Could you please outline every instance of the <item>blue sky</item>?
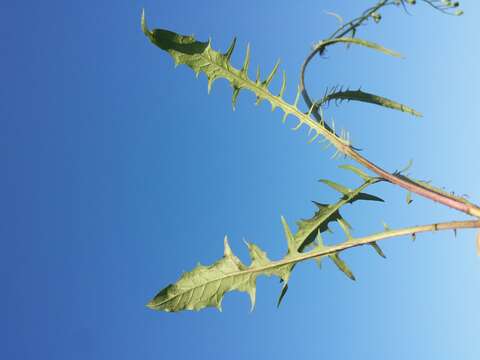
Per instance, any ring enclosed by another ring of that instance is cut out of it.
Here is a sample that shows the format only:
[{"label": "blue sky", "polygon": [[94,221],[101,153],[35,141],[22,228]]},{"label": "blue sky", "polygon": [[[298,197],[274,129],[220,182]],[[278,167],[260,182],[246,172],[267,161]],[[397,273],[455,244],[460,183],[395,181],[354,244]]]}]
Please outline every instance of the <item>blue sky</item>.
[{"label": "blue sky", "polygon": [[[358,279],[353,283],[328,263],[319,271],[313,263],[299,266],[291,278],[290,290],[279,310],[275,305],[280,287],[276,279],[259,279],[256,310],[251,314],[246,294],[229,293],[223,301],[223,313],[212,310],[171,314],[150,311],[144,305],[157,291],[200,262],[207,265],[222,256],[222,237],[228,233],[233,250],[247,261],[243,238],[256,242],[275,260],[286,250],[279,216],[284,215],[293,227],[295,220],[311,216],[314,209],[310,201],[333,201],[338,196],[316,180],[325,177],[354,187],[359,180],[337,167],[347,161],[329,159],[332,152],[307,143],[306,132],[292,132],[265,103],[255,108],[252,94],[241,93],[235,113],[231,108],[231,90],[225,81],[216,82],[209,96],[204,76],[196,80],[190,69],[182,66],[174,70],[172,59],[149,43],[140,30],[140,12],[145,7],[150,27],[161,27],[207,39],[211,36],[215,49],[226,49],[234,35],[239,39],[233,61],[239,67],[248,41],[252,48],[252,64],[268,72],[279,57],[288,79],[286,98],[294,99],[300,65],[313,43],[329,35],[338,23],[324,11],[334,11],[349,19],[374,2],[370,1],[246,1],[241,2],[149,1],[66,1],[1,3],[1,140],[2,181],[0,274],[2,278],[0,357],[7,359],[95,359],[232,358],[336,358],[403,359],[407,358],[478,359],[480,261],[475,252],[473,231],[427,234],[411,239],[393,239],[383,243],[386,261],[367,248],[355,249],[343,255]],[[477,1],[463,1],[464,17],[446,17],[420,4],[411,9],[412,17],[395,8],[384,11],[382,23],[362,28],[359,36],[403,53],[405,60],[393,59],[365,49],[331,49],[324,59],[315,60],[307,75],[307,84],[316,96],[323,94],[324,86],[345,85],[381,94],[414,107],[425,115],[420,119],[367,105],[353,103],[330,107],[326,114],[351,132],[354,145],[364,149],[365,155],[391,171],[402,168],[413,158],[412,175],[480,201],[478,147],[480,129],[477,106],[478,68],[477,30],[480,7]],[[408,207],[402,190],[383,184],[369,191],[386,199],[386,204],[368,203],[347,207],[344,214],[358,236],[381,230],[383,220],[393,227],[466,218],[461,214],[415,197]]]}]

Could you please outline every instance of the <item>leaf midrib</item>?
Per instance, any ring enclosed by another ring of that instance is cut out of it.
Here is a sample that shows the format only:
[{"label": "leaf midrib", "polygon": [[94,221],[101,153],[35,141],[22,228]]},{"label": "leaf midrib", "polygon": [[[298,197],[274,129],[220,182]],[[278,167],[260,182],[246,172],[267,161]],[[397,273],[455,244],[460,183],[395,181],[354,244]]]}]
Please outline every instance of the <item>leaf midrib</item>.
[{"label": "leaf midrib", "polygon": [[[311,118],[300,111],[294,106],[286,102],[281,98],[274,95],[262,87],[258,86],[245,74],[245,78],[241,76],[242,72],[233,66],[227,64],[230,68],[226,68],[221,64],[216,63],[213,59],[206,55],[208,47],[200,56],[211,64],[222,70],[223,73],[229,75],[242,84],[258,96],[262,95],[261,97],[267,99],[281,109],[286,113],[296,116],[299,120],[325,137],[340,150],[346,145],[342,142],[333,134],[321,126]],[[210,51],[215,51],[211,47]],[[228,75],[223,77],[228,79]]]}]

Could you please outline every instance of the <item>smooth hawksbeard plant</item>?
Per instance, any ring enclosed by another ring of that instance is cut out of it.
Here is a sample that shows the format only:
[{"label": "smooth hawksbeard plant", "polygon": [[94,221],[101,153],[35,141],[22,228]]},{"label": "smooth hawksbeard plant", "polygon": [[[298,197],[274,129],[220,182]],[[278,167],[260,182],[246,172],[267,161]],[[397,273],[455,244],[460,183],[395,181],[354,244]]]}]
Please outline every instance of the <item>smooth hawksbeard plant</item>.
[{"label": "smooth hawksbeard plant", "polygon": [[[230,47],[223,53],[213,49],[211,43],[198,41],[193,36],[184,36],[168,30],[161,29],[149,30],[143,14],[141,23],[143,32],[152,43],[169,54],[177,65],[184,64],[191,68],[197,76],[202,72],[207,76],[209,92],[214,81],[220,78],[226,79],[233,89],[232,104],[235,109],[240,90],[248,90],[255,94],[257,104],[265,101],[271,104],[272,111],[278,108],[283,112],[283,123],[290,116],[298,121],[294,130],[304,127],[308,128],[309,142],[322,142],[335,149],[333,157],[343,156],[355,160],[362,168],[346,164],[341,167],[356,174],[363,182],[357,188],[352,189],[327,179],[321,181],[339,193],[339,200],[331,204],[315,203],[318,209],[310,219],[297,221],[296,232],[292,231],[286,220],[281,217],[287,245],[286,255],[281,260],[270,260],[265,252],[256,244],[246,242],[252,262],[247,266],[234,255],[225,236],[224,243],[224,257],[209,266],[198,265],[194,270],[183,274],[177,282],[164,288],[148,304],[149,308],[166,311],[197,310],[207,307],[216,307],[220,309],[223,296],[227,292],[236,290],[249,293],[253,310],[255,303],[257,277],[262,275],[279,277],[283,284],[277,304],[280,304],[288,289],[289,278],[297,263],[313,259],[320,263],[327,257],[348,277],[354,281],[354,275],[340,256],[342,252],[354,247],[367,245],[373,248],[378,255],[385,257],[377,242],[396,237],[408,235],[413,237],[422,232],[476,228],[480,228],[480,207],[463,198],[444,191],[407,175],[408,168],[390,173],[362,156],[357,148],[352,145],[349,132],[336,129],[334,122],[326,123],[322,110],[329,102],[352,101],[366,102],[404,112],[414,116],[421,116],[416,110],[390,99],[363,91],[338,88],[327,90],[322,98],[314,101],[310,97],[304,83],[306,69],[313,58],[326,52],[329,47],[338,44],[366,47],[393,56],[400,56],[396,52],[357,37],[358,27],[371,20],[378,23],[381,19],[381,9],[390,6],[403,7],[407,12],[407,7],[415,4],[416,0],[382,0],[353,20],[342,24],[330,37],[317,43],[306,59],[300,71],[300,81],[295,99],[291,103],[283,98],[287,83],[284,71],[280,88],[274,93],[269,87],[279,68],[278,62],[267,76],[262,79],[258,68],[255,79],[249,78],[250,51],[248,46],[243,64],[239,69],[230,62],[236,43],[235,38]],[[354,237],[351,233],[351,226],[340,213],[343,206],[361,201],[384,201],[380,198],[366,192],[367,188],[379,182],[387,182],[407,190],[407,203],[411,202],[412,193],[416,194],[469,215],[473,220],[436,223],[391,230],[386,224],[384,231],[363,237]],[[426,4],[443,13],[453,15],[462,15],[458,2],[442,0],[421,0]],[[331,246],[325,244],[321,235],[328,231],[330,223],[337,223],[344,232],[344,242]],[[301,111],[298,105],[301,96],[306,105],[307,111]],[[480,242],[480,231],[477,235],[477,247]]]}]

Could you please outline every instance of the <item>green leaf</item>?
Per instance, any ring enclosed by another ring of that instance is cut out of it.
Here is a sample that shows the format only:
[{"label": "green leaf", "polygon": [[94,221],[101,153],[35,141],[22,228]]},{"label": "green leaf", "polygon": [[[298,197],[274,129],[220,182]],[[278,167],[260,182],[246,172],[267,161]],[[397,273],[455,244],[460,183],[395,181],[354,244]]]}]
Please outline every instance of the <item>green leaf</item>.
[{"label": "green leaf", "polygon": [[288,283],[284,283],[284,284],[281,291],[280,295],[277,302],[277,307],[281,307],[280,306],[288,290]]},{"label": "green leaf", "polygon": [[352,172],[357,175],[365,181],[368,181],[372,179],[372,177],[368,175],[362,170],[352,165],[347,164],[341,165],[338,167]]},{"label": "green leaf", "polygon": [[225,293],[233,291],[247,292],[251,300],[251,310],[255,307],[256,293],[256,279],[261,275],[279,277],[283,283],[282,290],[278,302],[280,304],[288,289],[288,282],[292,267],[298,263],[310,259],[321,258],[328,255],[340,270],[351,279],[355,280],[354,275],[343,260],[339,256],[339,251],[366,243],[365,240],[355,243],[355,241],[348,241],[343,244],[334,246],[325,246],[322,241],[314,249],[307,253],[288,254],[284,259],[277,261],[271,261],[263,250],[251,243],[247,243],[252,263],[247,267],[234,255],[225,236],[224,245],[224,255],[220,260],[209,266],[198,265],[193,271],[183,274],[177,282],[169,285],[158,293],[147,305],[150,309],[172,312],[187,310],[198,310],[208,307],[215,307],[221,311],[221,304]]},{"label": "green leaf", "polygon": [[[321,232],[330,231],[328,223],[337,222],[343,227],[344,226],[348,229],[351,227],[341,215],[339,211],[341,207],[348,203],[352,203],[359,200],[372,200],[379,201],[380,199],[372,195],[361,193],[365,188],[380,181],[379,179],[374,178],[370,178],[359,187],[345,195],[334,204],[325,204],[314,202],[318,209],[312,218],[308,219],[304,219],[297,221],[297,232],[293,235],[285,219],[282,216],[282,222],[289,247],[289,254],[294,253],[293,249],[297,249],[298,252],[302,252],[316,240],[321,246],[317,245],[316,250],[325,249],[321,236]],[[278,305],[279,305],[288,290],[288,287],[283,286]],[[317,262],[320,266],[321,257],[318,257]],[[296,267],[292,266],[290,272]]]},{"label": "green leaf", "polygon": [[406,197],[406,201],[408,205],[413,201],[412,198],[412,193],[409,191],[408,190]]},{"label": "green leaf", "polygon": [[370,244],[377,253],[380,256],[384,258],[386,258],[386,257],[382,250],[378,245],[376,242],[374,242],[370,243]]},{"label": "green leaf", "polygon": [[286,240],[287,238],[288,250],[290,254],[295,253],[297,252],[297,248],[295,239],[284,217],[282,215],[281,219],[283,226],[285,234]]},{"label": "green leaf", "polygon": [[298,91],[297,98],[293,104],[288,103],[282,98],[286,85],[286,78],[284,74],[279,96],[272,95],[269,86],[278,68],[278,62],[264,81],[254,81],[249,78],[248,71],[250,60],[250,47],[248,46],[242,69],[235,68],[230,62],[236,41],[234,40],[228,50],[223,54],[212,49],[210,41],[206,42],[197,41],[193,36],[181,35],[171,31],[163,29],[148,30],[144,14],[142,14],[142,30],[152,43],[170,54],[176,65],[184,64],[191,68],[197,76],[202,71],[207,77],[209,90],[216,79],[223,78],[229,82],[233,90],[232,99],[232,104],[234,108],[240,91],[245,89],[255,93],[257,104],[264,100],[268,101],[274,109],[278,107],[284,112],[283,120],[290,115],[295,116],[299,122],[298,127],[305,125],[317,134],[321,135],[335,147],[338,151],[343,153],[346,146],[351,144],[323,124],[319,123],[299,109],[297,105],[300,94]]},{"label": "green leaf", "polygon": [[318,209],[315,213],[314,216],[308,219],[304,219],[297,221],[297,227],[298,229],[294,237],[296,246],[299,251],[303,251],[303,249],[315,240],[318,233],[328,231],[328,226],[330,222],[334,222],[341,218],[341,216],[338,210],[342,206],[328,205],[314,202]]},{"label": "green leaf", "polygon": [[[407,106],[385,97],[359,90],[332,91],[314,104],[317,109],[331,101],[356,101],[373,104],[400,111],[419,117],[422,116],[419,112]],[[339,43],[347,43],[347,45],[354,44],[373,49],[388,55],[396,57],[403,57],[398,53],[388,49],[378,44],[362,39],[351,37],[343,37],[339,38],[333,38],[319,42],[316,47],[319,52],[323,53],[327,47]]]},{"label": "green leaf", "polygon": [[412,166],[413,165],[413,161],[411,158],[408,163],[405,168],[404,168],[397,173],[401,174],[407,172]]},{"label": "green leaf", "polygon": [[316,103],[316,106],[322,106],[327,104],[331,101],[356,101],[361,102],[368,103],[404,112],[417,117],[421,117],[423,115],[412,108],[387,98],[377,95],[370,93],[364,92],[360,90],[347,90],[345,91],[338,91],[328,94]]},{"label": "green leaf", "polygon": [[340,226],[344,232],[347,238],[347,240],[351,240],[352,238],[351,231],[350,233],[351,226],[342,218],[341,218],[337,221]]},{"label": "green leaf", "polygon": [[346,196],[347,196],[351,193],[351,189],[348,188],[342,185],[332,181],[325,179],[320,179],[319,181],[329,186],[335,190],[341,193]]},{"label": "green leaf", "polygon": [[269,260],[266,253],[253,244],[248,245],[252,261],[250,266],[245,266],[233,253],[225,236],[224,244],[225,248],[223,258],[209,266],[198,265],[193,271],[184,274],[177,283],[169,285],[157,294],[147,306],[153,309],[166,311],[197,310],[208,307],[215,307],[221,310],[221,303],[225,293],[234,290],[249,293],[253,310],[256,297],[256,279],[258,275],[277,276],[288,282],[290,263],[276,265]]},{"label": "green leaf", "polygon": [[294,236],[296,246],[300,253],[304,249],[316,239],[318,233],[322,233],[329,230],[328,226],[330,222],[335,222],[340,219],[344,220],[339,211],[344,205],[360,200],[374,200],[378,201],[377,198],[372,195],[359,195],[369,186],[378,182],[379,180],[374,178],[370,178],[354,190],[348,192],[348,195],[344,195],[335,204],[325,204],[314,202],[318,209],[312,218],[304,219],[297,221],[297,231]]},{"label": "green leaf", "polygon": [[342,37],[340,38],[335,38],[321,41],[316,45],[317,49],[324,49],[329,46],[338,43],[344,43],[358,45],[372,49],[383,53],[387,55],[399,58],[402,58],[402,55],[397,52],[393,51],[373,42],[357,38],[349,37]]},{"label": "green leaf", "polygon": [[[327,250],[328,247],[324,244],[323,237],[322,237],[320,229],[319,229],[317,233],[317,235],[315,239],[315,245],[316,245],[314,249],[318,251],[323,251]],[[322,256],[315,258],[315,260],[317,264],[318,267],[321,268],[321,262],[323,258]]]},{"label": "green leaf", "polygon": [[324,12],[325,14],[335,17],[338,21],[341,27],[343,25],[344,21],[342,17],[338,14],[333,12],[325,11]]},{"label": "green leaf", "polygon": [[349,278],[354,281],[356,280],[355,276],[338,254],[339,253],[335,253],[328,256],[330,257],[330,258],[338,268],[341,271]]},{"label": "green leaf", "polygon": [[377,196],[366,193],[360,193],[355,196],[355,198],[354,196],[350,202],[356,201],[359,200],[372,201],[383,202],[385,201],[381,198],[377,197]]}]

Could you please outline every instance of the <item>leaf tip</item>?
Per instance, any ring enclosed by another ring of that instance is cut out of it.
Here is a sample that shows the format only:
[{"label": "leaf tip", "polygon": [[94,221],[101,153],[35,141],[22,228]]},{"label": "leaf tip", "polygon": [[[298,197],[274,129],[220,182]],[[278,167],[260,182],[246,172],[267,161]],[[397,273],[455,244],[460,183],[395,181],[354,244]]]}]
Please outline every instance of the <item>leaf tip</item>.
[{"label": "leaf tip", "polygon": [[385,259],[386,259],[386,256],[383,251],[376,242],[374,242],[370,243],[370,244],[374,250],[375,250],[378,255]]},{"label": "leaf tip", "polygon": [[282,302],[282,301],[286,294],[288,290],[288,283],[285,283],[282,288],[281,293],[278,299],[277,304],[277,308],[279,308]]},{"label": "leaf tip", "polygon": [[408,190],[406,197],[406,201],[407,205],[411,204],[413,201],[412,197],[412,193],[409,191]]},{"label": "leaf tip", "polygon": [[152,300],[148,302],[145,306],[150,309],[155,310],[156,310],[155,305],[153,300]]},{"label": "leaf tip", "polygon": [[227,257],[232,255],[232,251],[228,242],[228,237],[229,236],[225,235],[224,240],[224,256]]},{"label": "leaf tip", "polygon": [[252,287],[248,292],[250,299],[251,302],[250,313],[254,311],[256,303],[256,288],[254,287]]},{"label": "leaf tip", "polygon": [[150,37],[151,33],[148,28],[146,21],[145,13],[145,9],[143,8],[142,7],[141,20],[141,27],[143,32],[146,36]]}]

